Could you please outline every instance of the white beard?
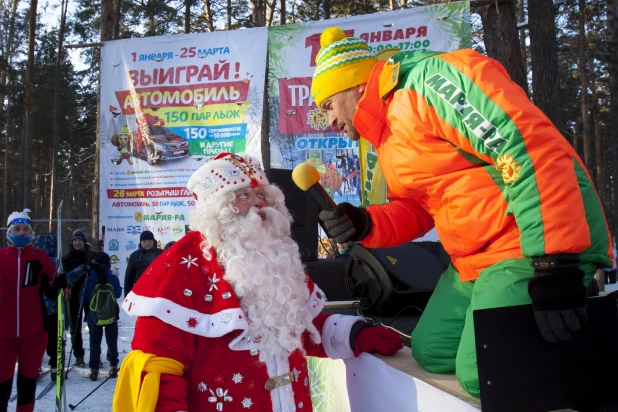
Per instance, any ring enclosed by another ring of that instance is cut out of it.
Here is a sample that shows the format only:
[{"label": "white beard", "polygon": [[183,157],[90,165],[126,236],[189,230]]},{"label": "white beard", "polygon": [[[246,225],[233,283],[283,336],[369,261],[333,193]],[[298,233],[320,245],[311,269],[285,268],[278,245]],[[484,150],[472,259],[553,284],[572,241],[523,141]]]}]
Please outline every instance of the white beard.
[{"label": "white beard", "polygon": [[212,247],[216,250],[218,261],[225,270],[224,278],[231,284],[247,317],[250,337],[260,339],[260,360],[264,361],[267,356],[286,355],[297,349],[302,350],[302,334],[307,330],[315,343],[320,343],[319,332],[312,322],[312,316],[308,308],[309,291],[306,285],[304,269],[300,260],[298,247],[289,234],[291,218],[282,201],[283,196],[278,188],[268,186],[267,194],[278,198],[273,207],[262,208],[267,218],[263,221],[256,209],[251,209],[246,216],[239,216],[229,204],[229,196],[219,196],[224,202],[209,199],[190,215],[191,230],[200,230],[207,240],[201,247],[209,259],[208,249]]}]

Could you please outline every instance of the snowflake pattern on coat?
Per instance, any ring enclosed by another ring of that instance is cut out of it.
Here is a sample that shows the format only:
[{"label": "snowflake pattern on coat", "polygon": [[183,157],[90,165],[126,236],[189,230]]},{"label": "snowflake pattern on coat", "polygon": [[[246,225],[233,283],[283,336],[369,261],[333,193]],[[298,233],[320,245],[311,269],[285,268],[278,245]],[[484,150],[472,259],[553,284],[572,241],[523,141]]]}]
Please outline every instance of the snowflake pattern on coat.
[{"label": "snowflake pattern on coat", "polygon": [[240,373],[235,373],[232,377],[232,381],[236,384],[242,383],[243,377]]}]

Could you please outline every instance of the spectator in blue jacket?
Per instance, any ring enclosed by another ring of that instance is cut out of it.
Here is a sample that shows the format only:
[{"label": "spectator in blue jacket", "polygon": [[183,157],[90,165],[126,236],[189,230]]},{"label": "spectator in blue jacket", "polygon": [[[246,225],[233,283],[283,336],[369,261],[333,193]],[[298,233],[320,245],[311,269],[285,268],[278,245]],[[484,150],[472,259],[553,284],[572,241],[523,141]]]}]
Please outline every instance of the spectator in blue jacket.
[{"label": "spectator in blue jacket", "polygon": [[[87,321],[89,329],[90,341],[90,355],[89,366],[91,370],[89,377],[92,381],[96,381],[98,377],[100,361],[102,336],[104,331],[108,350],[108,359],[110,363],[109,374],[109,378],[116,378],[118,371],[118,350],[117,346],[118,334],[118,317],[119,309],[117,303],[114,302],[115,308],[115,318],[113,322],[104,326],[97,325],[93,314],[93,310],[89,310],[87,316]],[[104,284],[108,283],[112,285],[116,299],[120,298],[122,291],[118,277],[111,273],[111,269],[110,256],[103,252],[97,255],[95,264],[86,279],[83,294],[83,303],[84,307],[90,307],[95,293],[95,287],[99,284]]]}]

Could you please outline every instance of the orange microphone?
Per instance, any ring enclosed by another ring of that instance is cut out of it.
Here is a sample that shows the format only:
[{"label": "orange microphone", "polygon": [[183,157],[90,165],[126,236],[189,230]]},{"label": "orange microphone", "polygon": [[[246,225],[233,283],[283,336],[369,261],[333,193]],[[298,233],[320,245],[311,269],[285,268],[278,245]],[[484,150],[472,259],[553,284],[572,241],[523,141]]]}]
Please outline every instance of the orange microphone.
[{"label": "orange microphone", "polygon": [[337,205],[320,184],[320,175],[316,168],[307,163],[302,163],[295,167],[292,173],[292,179],[297,186],[303,191],[309,192],[319,204],[322,209],[327,210],[333,210]]}]

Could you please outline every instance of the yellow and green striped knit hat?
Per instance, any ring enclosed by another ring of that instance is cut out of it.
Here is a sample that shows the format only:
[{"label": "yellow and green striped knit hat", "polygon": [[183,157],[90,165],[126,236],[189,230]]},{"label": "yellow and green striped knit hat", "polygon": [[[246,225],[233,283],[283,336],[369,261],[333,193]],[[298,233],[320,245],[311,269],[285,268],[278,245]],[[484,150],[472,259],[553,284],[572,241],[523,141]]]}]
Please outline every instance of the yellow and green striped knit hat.
[{"label": "yellow and green striped knit hat", "polygon": [[369,51],[368,45],[364,40],[352,37],[346,38],[344,31],[339,28],[332,27],[325,29],[320,38],[321,49],[316,57],[316,69],[313,76],[311,91],[317,106],[321,107],[322,102],[329,97],[353,87],[367,82],[371,72],[377,61],[375,55]]}]

